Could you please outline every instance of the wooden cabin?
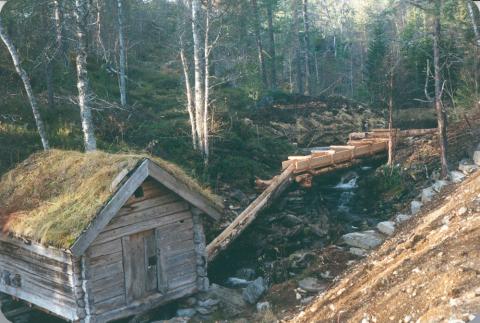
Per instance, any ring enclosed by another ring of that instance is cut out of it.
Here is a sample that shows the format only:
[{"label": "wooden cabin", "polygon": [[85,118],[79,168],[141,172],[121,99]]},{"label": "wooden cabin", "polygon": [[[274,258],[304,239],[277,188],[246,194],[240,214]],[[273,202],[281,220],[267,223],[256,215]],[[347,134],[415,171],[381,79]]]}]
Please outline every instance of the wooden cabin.
[{"label": "wooden cabin", "polygon": [[2,177],[0,185],[0,216],[2,231],[0,238],[0,291],[68,321],[79,322],[106,322],[135,315],[171,301],[208,289],[207,266],[202,214],[218,220],[221,208],[210,195],[178,169],[163,161],[136,155],[112,155],[101,152],[88,154],[55,150],[34,155]]}]

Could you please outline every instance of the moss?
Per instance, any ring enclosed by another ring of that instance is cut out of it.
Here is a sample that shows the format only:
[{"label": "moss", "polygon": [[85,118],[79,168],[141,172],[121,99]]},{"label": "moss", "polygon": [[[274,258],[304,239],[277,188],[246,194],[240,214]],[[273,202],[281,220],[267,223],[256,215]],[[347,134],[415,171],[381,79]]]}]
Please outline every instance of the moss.
[{"label": "moss", "polygon": [[0,185],[0,219],[3,231],[48,245],[68,249],[112,196],[111,186],[112,182],[122,170],[133,171],[145,158],[149,158],[192,189],[197,191],[213,202],[217,202],[217,198],[206,189],[201,187],[177,166],[162,159],[139,154],[110,154],[103,152],[97,152],[88,154],[72,151],[51,150],[33,155],[3,176]]}]

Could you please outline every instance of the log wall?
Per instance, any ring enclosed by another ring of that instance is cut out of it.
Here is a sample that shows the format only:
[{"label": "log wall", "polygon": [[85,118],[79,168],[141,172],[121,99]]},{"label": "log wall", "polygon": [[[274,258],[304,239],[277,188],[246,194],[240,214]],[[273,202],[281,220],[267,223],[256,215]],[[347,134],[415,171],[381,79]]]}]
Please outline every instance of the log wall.
[{"label": "log wall", "polygon": [[[194,224],[190,205],[178,196],[155,182],[148,180],[142,186],[144,196],[136,197],[132,196],[124,206],[108,225],[98,236],[88,249],[85,258],[85,271],[86,287],[90,312],[97,322],[102,322],[135,314],[151,307],[156,306],[173,299],[190,294],[198,290],[197,267],[197,256],[194,239]],[[145,297],[145,299],[132,301],[128,299],[127,284],[124,271],[126,255],[122,244],[122,238],[149,230],[155,230],[155,235],[161,261],[161,268],[157,268],[162,286]]]}]

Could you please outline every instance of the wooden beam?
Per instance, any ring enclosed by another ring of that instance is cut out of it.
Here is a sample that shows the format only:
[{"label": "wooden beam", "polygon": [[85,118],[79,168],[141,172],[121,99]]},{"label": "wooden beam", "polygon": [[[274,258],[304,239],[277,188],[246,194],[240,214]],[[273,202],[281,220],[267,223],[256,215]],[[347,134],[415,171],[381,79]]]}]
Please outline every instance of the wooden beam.
[{"label": "wooden beam", "polygon": [[211,261],[234,240],[255,220],[260,212],[270,205],[271,202],[277,197],[291,184],[294,165],[291,165],[279,175],[265,191],[251,204],[216,238],[207,246],[207,252],[209,261]]}]

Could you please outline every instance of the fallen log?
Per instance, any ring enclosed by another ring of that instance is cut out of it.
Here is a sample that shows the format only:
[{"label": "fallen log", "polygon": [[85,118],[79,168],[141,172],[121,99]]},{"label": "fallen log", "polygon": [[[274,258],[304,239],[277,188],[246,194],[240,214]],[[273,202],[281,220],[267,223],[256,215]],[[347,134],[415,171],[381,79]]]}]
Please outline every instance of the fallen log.
[{"label": "fallen log", "polygon": [[278,176],[274,179],[268,188],[251,204],[216,238],[207,246],[207,250],[208,260],[211,261],[216,258],[221,251],[227,248],[229,244],[235,240],[257,217],[259,213],[270,205],[273,200],[277,197],[291,184],[294,167],[292,164]]}]

